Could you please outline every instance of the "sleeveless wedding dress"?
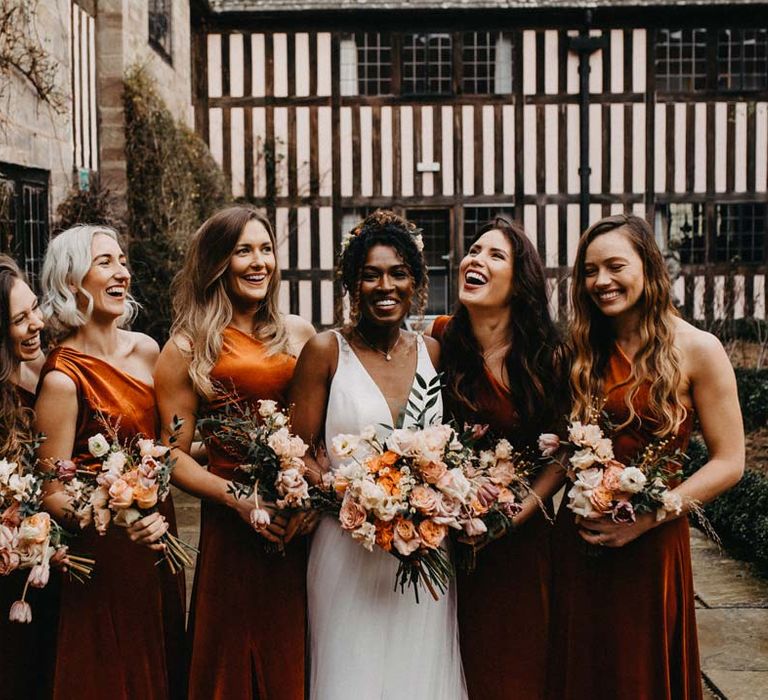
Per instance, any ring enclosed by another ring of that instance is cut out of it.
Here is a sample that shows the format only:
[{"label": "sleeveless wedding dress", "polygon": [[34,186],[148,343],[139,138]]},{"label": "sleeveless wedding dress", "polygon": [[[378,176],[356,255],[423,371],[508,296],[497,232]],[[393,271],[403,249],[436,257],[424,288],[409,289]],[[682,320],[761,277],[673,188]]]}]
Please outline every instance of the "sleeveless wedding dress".
[{"label": "sleeveless wedding dress", "polygon": [[[310,655],[310,700],[463,700],[467,698],[459,648],[454,583],[437,602],[422,588],[417,605],[412,589],[394,589],[398,559],[377,547],[370,553],[342,530],[335,518],[325,516],[319,526],[312,541],[307,577]],[[392,425],[392,417],[385,397],[343,336],[335,332],[339,345],[338,366],[330,386],[325,431],[326,445],[339,433],[360,433],[365,426],[373,425],[381,439],[389,432],[381,424]],[[417,373],[428,382],[436,375],[423,339],[419,335]],[[441,420],[443,404],[439,400],[428,415],[428,420]],[[331,469],[337,468],[341,460],[331,453]]]}]

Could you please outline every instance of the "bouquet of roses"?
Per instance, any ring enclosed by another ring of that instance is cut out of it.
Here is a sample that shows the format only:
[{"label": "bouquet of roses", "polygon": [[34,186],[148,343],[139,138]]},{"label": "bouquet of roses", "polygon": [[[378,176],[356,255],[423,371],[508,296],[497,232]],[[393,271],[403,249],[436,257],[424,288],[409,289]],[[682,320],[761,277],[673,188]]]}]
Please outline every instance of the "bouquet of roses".
[{"label": "bouquet of roses", "polygon": [[27,445],[23,458],[16,462],[9,462],[5,459],[0,460],[0,569],[0,575],[7,575],[17,569],[29,571],[21,599],[12,604],[9,616],[10,621],[28,623],[32,618],[31,606],[25,599],[29,587],[44,588],[49,580],[51,563],[66,564],[71,575],[77,578],[88,577],[92,570],[93,560],[68,554],[65,542],[65,532],[42,508],[42,489],[45,477],[34,469],[34,454],[38,444],[36,440],[33,444]]},{"label": "bouquet of roses", "polygon": [[669,513],[680,514],[683,505],[681,497],[670,489],[670,483],[680,478],[682,473],[679,466],[684,457],[679,450],[669,450],[669,439],[661,439],[648,444],[638,456],[626,465],[615,459],[612,440],[606,436],[599,424],[574,421],[569,424],[567,441],[562,441],[555,434],[542,434],[539,439],[539,447],[543,456],[550,457],[563,447],[569,452],[567,473],[573,484],[567,495],[567,507],[576,514],[586,518],[609,516],[615,523],[629,523],[635,521],[637,514],[654,511],[661,520]]},{"label": "bouquet of roses", "polygon": [[[157,510],[158,503],[164,501],[170,492],[170,478],[175,462],[167,447],[147,438],[136,437],[122,445],[115,430],[108,429],[109,439],[100,433],[88,438],[89,453],[101,462],[97,469],[79,469],[70,461],[58,461],[56,478],[64,483],[66,493],[71,497],[73,514],[82,529],[92,524],[100,534],[105,535],[110,524],[126,527]],[[194,564],[189,552],[195,549],[167,531],[158,541],[166,545],[162,556],[173,573]],[[174,418],[170,443],[174,442],[182,422]]]},{"label": "bouquet of roses", "polygon": [[271,521],[269,512],[260,505],[259,498],[276,505],[279,510],[295,511],[308,509],[311,504],[308,482],[305,477],[306,467],[302,459],[308,447],[300,437],[293,435],[290,431],[290,420],[287,413],[279,409],[277,403],[271,400],[259,400],[255,412],[251,407],[235,401],[222,413],[209,416],[199,421],[199,426],[208,436],[216,439],[235,455],[240,461],[238,468],[239,478],[232,483],[231,490],[237,498],[253,498],[254,507],[251,513],[251,524],[258,530],[266,528]]},{"label": "bouquet of roses", "polygon": [[417,597],[420,581],[434,598],[445,592],[454,570],[444,545],[450,528],[472,537],[486,533],[492,520],[511,518],[518,510],[521,491],[527,490],[527,480],[516,472],[511,445],[505,440],[498,442],[493,450],[478,452],[473,445],[484,431],[477,425],[459,433],[450,425],[439,424],[421,427],[395,429],[383,440],[378,439],[374,426],[367,427],[359,435],[343,434],[332,438],[332,449],[337,456],[347,460],[324,478],[325,485],[335,498],[318,503],[319,507],[337,513],[342,528],[370,552],[375,545],[399,558],[395,586],[412,586]]}]

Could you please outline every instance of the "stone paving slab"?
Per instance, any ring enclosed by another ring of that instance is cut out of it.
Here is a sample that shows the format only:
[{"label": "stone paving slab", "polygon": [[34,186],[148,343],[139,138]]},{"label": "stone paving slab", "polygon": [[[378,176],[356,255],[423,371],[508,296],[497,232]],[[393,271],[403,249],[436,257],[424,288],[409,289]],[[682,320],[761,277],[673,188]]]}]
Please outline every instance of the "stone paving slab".
[{"label": "stone paving slab", "polygon": [[694,575],[694,585],[697,597],[697,617],[702,670],[705,681],[716,691],[710,696],[727,700],[747,700],[768,698],[768,582],[754,575],[748,564],[731,559],[716,545],[696,530],[692,530],[691,545]]}]

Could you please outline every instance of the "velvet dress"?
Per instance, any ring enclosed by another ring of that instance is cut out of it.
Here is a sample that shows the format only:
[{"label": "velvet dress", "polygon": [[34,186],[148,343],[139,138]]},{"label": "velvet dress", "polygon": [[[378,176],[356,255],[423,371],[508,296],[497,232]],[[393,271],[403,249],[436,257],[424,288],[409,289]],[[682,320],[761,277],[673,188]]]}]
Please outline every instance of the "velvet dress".
[{"label": "velvet dress", "polygon": [[[131,542],[123,528],[111,526],[106,535],[100,536],[92,526],[82,530],[71,544],[76,554],[92,556],[96,561],[92,577],[84,583],[64,579],[62,590],[52,697],[61,700],[100,700],[104,698],[128,700],[160,700],[184,697],[184,574],[173,575],[165,564],[157,564],[159,553]],[[60,371],[76,383],[78,399],[78,417],[72,458],[81,469],[96,468],[97,462],[88,451],[88,437],[105,432],[103,420],[116,427],[122,443],[138,435],[157,438],[158,418],[153,387],[97,358],[66,347],[58,347],[51,352],[42,370],[41,379],[50,371]],[[169,498],[159,506],[174,531],[173,505]]]},{"label": "velvet dress", "polygon": [[[8,575],[0,577],[0,700],[9,700],[22,697],[37,699],[50,697],[51,673],[55,656],[55,645],[61,578],[60,571],[51,568],[48,584],[42,589],[28,588],[26,599],[32,609],[32,622],[27,624],[9,622],[8,615],[12,603],[20,599],[29,573],[28,569],[15,571]],[[35,395],[17,385],[16,390],[21,405],[28,409],[34,408]]]},{"label": "velvet dress", "polygon": [[[545,693],[549,614],[549,586],[551,567],[550,537],[552,528],[543,511],[538,511],[519,528],[484,547],[478,554],[474,572],[458,574],[458,612],[461,652],[470,700],[541,700]],[[514,446],[519,439],[520,421],[510,393],[487,371],[474,399],[480,409],[470,418],[474,423],[487,424],[496,438],[506,437]],[[451,317],[438,317],[433,324],[433,336],[440,341]]]},{"label": "velvet dress", "polygon": [[[616,698],[622,700],[698,700],[702,695],[687,518],[677,518],[658,526],[621,548],[603,548],[593,553],[578,534],[573,513],[563,506],[558,515],[554,537],[555,565],[553,581],[552,650],[550,660],[548,697],[552,700],[594,700],[598,698]],[[653,422],[647,415],[648,385],[643,385],[635,398],[634,408],[640,418],[613,436],[615,457],[626,464],[654,439]],[[624,402],[628,386],[622,383],[630,376],[631,364],[617,346],[610,358],[604,378],[607,399],[605,409],[614,424],[621,424],[629,414]],[[669,447],[685,450],[690,435],[692,418],[691,412]]]},{"label": "velvet dress", "polygon": [[[303,700],[305,691],[306,539],[298,536],[288,544],[284,555],[267,550],[266,541],[231,508],[203,501],[200,541],[190,616],[191,660],[189,679],[189,698],[203,700],[226,699]],[[219,388],[222,396],[203,407],[203,415],[220,411],[234,400],[255,406],[258,399],[271,399],[284,405],[287,386],[293,374],[296,359],[286,354],[268,354],[262,342],[229,326],[223,331],[223,349],[210,377]],[[209,470],[225,479],[232,480],[239,460],[212,438],[208,445]]]}]

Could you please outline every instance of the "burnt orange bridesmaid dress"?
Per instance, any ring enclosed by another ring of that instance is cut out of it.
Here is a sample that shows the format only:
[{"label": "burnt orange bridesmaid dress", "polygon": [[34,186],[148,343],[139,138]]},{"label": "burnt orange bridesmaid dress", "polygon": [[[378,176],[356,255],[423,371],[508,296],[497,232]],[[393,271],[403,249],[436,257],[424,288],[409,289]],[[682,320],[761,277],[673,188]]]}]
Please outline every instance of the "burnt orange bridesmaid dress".
[{"label": "burnt orange bridesmaid dress", "polygon": [[[189,698],[203,700],[226,699],[303,700],[305,686],[306,538],[297,538],[289,543],[284,556],[266,550],[266,541],[230,508],[204,501],[202,507],[200,546],[190,614],[191,660],[189,679]],[[221,397],[203,407],[202,415],[220,411],[237,396],[238,401],[255,407],[258,399],[270,399],[284,405],[286,388],[294,372],[295,358],[281,353],[269,355],[262,343],[249,335],[230,327],[224,329],[222,353],[211,373],[211,380],[221,388]],[[208,447],[209,470],[227,480],[234,479],[238,460],[220,444],[211,440]]]},{"label": "burnt orange bridesmaid dress", "polygon": [[[612,697],[622,700],[692,700],[702,698],[687,518],[678,518],[658,526],[621,548],[603,548],[593,553],[578,534],[573,513],[563,506],[559,512],[554,537],[552,644],[550,660],[548,697],[552,700],[593,700]],[[647,417],[648,385],[639,390],[633,406],[640,418],[613,437],[616,458],[626,464],[644,447],[654,440],[652,418]],[[628,386],[622,383],[631,373],[631,364],[617,347],[610,357],[604,379],[607,398],[605,408],[613,423],[621,424],[628,415],[624,400]],[[690,435],[692,417],[690,413],[672,445],[685,449]]]},{"label": "burnt orange bridesmaid dress", "polygon": [[[130,541],[123,529],[113,526],[101,537],[92,527],[82,531],[71,546],[79,554],[93,556],[96,560],[92,578],[84,583],[68,580],[63,582],[52,697],[62,700],[117,700],[161,700],[184,697],[184,575],[172,575],[166,565],[157,565],[158,553]],[[158,423],[154,388],[99,359],[70,348],[58,347],[51,352],[43,368],[41,378],[51,371],[59,371],[70,377],[77,387],[79,406],[73,458],[81,468],[95,467],[95,459],[88,453],[87,442],[91,435],[106,432],[97,415],[101,415],[112,425],[118,425],[118,433],[123,442],[137,435],[156,438]],[[170,498],[160,508],[175,530]]]},{"label": "burnt orange bridesmaid dress", "polygon": [[[550,546],[551,527],[543,512],[539,511],[518,529],[489,544],[478,553],[476,567],[472,573],[459,573],[457,582],[459,631],[462,657],[470,700],[539,700],[544,697],[549,614]],[[513,444],[519,443],[520,421],[510,394],[488,371],[475,399],[480,408],[477,413],[465,420],[488,425],[495,436],[508,438]],[[433,336],[440,340],[451,317],[438,317],[433,324]]]},{"label": "burnt orange bridesmaid dress", "polygon": [[[11,623],[7,617],[12,603],[21,598],[29,570],[11,572],[8,576],[0,576],[0,700],[23,698],[39,699],[50,697],[50,685],[55,654],[55,644],[60,588],[60,572],[51,569],[49,582],[44,589],[28,589],[26,599],[32,607],[32,622],[28,624]],[[29,409],[34,407],[35,395],[17,385],[16,392],[22,405]]]}]

